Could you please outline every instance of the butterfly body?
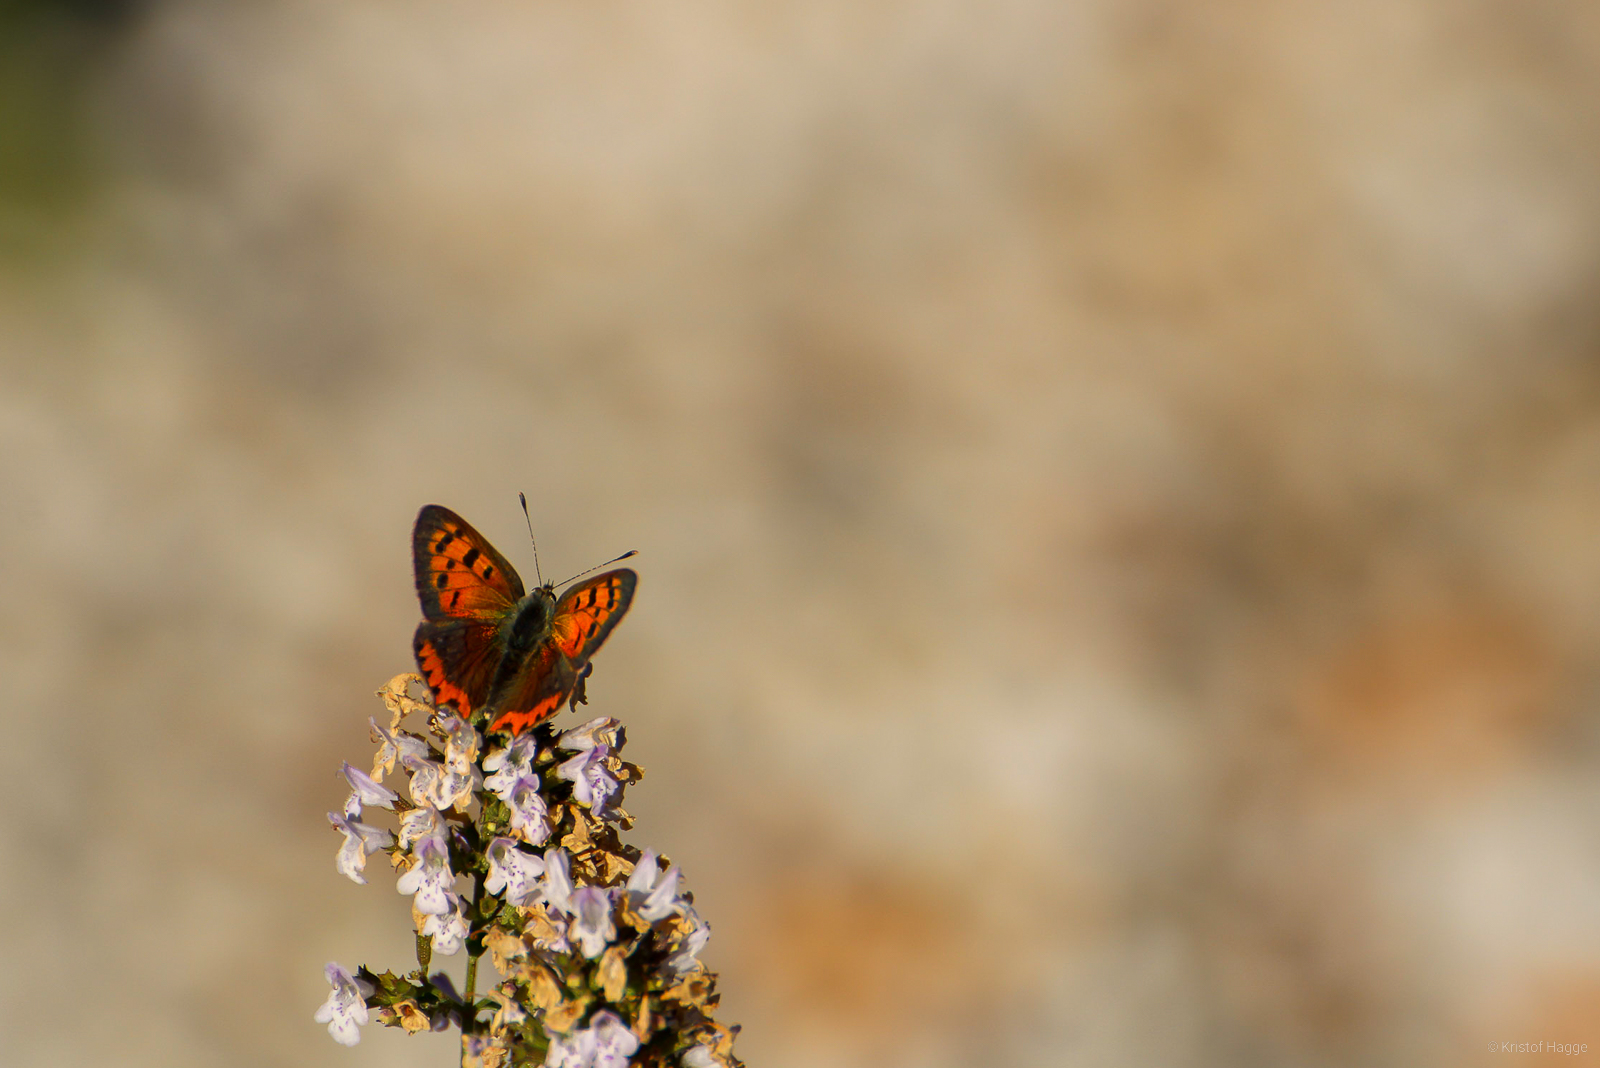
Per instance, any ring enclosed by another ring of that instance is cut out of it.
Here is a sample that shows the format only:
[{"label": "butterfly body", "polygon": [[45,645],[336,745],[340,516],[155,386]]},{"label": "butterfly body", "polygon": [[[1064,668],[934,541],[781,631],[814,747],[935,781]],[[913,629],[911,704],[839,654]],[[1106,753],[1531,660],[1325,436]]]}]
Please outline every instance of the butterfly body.
[{"label": "butterfly body", "polygon": [[[553,584],[537,588],[523,597],[501,623],[501,638],[503,649],[485,704],[486,709],[492,709],[509,696],[519,677],[539,667],[538,652],[551,637],[551,626],[557,605]],[[566,657],[552,657],[547,668],[562,676],[572,675],[573,670]]]},{"label": "butterfly body", "polygon": [[630,605],[637,578],[631,569],[617,569],[574,584],[558,596],[552,583],[526,593],[515,570],[482,535],[449,509],[432,504],[421,509],[412,535],[416,585],[424,616],[413,641],[418,665],[438,703],[453,705],[465,718],[485,717],[491,729],[518,733],[558,712],[563,702],[581,703],[591,658]]}]

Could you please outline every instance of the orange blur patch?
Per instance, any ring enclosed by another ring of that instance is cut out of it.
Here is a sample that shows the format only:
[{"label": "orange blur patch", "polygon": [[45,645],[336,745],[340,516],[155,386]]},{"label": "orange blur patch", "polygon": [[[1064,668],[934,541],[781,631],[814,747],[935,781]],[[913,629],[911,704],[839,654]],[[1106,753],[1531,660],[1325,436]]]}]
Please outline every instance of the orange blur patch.
[{"label": "orange blur patch", "polygon": [[1465,1021],[1460,1029],[1459,1045],[1473,1055],[1463,1063],[1484,1068],[1528,1068],[1561,1064],[1590,1065],[1600,1058],[1600,974],[1577,970],[1522,977],[1521,989],[1503,992],[1499,1011]]},{"label": "orange blur patch", "polygon": [[[852,1063],[894,1063],[903,1059],[906,1034],[931,1035],[946,1043],[970,1042],[987,1021],[1003,1014],[1018,995],[1015,977],[1002,970],[1007,958],[994,951],[989,931],[969,898],[953,887],[902,879],[891,873],[834,868],[834,877],[813,877],[775,869],[753,898],[761,903],[757,910],[734,921],[727,941],[711,940],[716,952],[733,955],[723,974],[744,974],[764,1004],[752,1006],[769,1027],[767,1041],[778,1047],[813,1043],[816,1035],[827,1035],[856,1056]],[[1028,936],[1049,947],[1057,933],[1035,922]]]},{"label": "orange blur patch", "polygon": [[1528,751],[1551,716],[1557,690],[1558,658],[1541,631],[1529,620],[1492,602],[1433,604],[1391,614],[1367,627],[1306,677],[1298,703],[1324,769],[1338,776],[1375,777],[1415,783],[1479,785],[1483,772],[1514,761]]}]

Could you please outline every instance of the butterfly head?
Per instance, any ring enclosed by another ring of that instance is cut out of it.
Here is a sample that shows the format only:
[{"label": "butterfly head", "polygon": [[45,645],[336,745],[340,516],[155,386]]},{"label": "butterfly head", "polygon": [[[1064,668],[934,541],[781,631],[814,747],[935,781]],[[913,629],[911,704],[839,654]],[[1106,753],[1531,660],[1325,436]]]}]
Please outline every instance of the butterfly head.
[{"label": "butterfly head", "polygon": [[548,635],[556,606],[555,588],[553,584],[544,584],[534,589],[519,602],[512,615],[508,640],[511,647],[521,650],[530,649]]}]

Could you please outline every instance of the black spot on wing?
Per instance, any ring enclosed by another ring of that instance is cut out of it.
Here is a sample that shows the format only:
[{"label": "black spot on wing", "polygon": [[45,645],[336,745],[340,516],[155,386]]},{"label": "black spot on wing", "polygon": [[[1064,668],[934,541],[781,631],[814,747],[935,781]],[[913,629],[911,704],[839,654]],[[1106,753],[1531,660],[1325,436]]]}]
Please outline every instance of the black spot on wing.
[{"label": "black spot on wing", "polygon": [[444,572],[440,572],[435,577],[435,585],[437,589],[444,589],[448,582],[448,575]]},{"label": "black spot on wing", "polygon": [[464,566],[471,567],[481,554],[477,548],[473,547],[468,549],[461,559]]}]

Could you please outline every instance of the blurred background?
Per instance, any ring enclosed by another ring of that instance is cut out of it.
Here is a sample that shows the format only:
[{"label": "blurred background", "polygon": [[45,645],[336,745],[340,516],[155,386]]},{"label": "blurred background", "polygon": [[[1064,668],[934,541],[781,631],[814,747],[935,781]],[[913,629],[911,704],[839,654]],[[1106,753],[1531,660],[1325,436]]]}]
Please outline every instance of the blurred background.
[{"label": "blurred background", "polygon": [[517,491],[526,490],[548,577],[639,549],[640,595],[595,665],[588,714],[620,716],[648,779],[630,793],[634,840],[680,862],[715,933],[707,953],[751,1068],[1011,1066],[1454,1066],[1550,1063],[1557,1056],[1486,1052],[1501,1042],[1600,1044],[1600,9],[1548,0],[1356,0],[1338,5],[1142,0],[723,3],[34,1],[0,12],[0,481],[7,788],[0,1058],[6,1065],[449,1065],[454,1041],[372,1028],[348,1051],[313,1022],[327,960],[403,969],[412,961],[407,902],[382,875],[360,888],[334,873],[340,761],[367,762],[374,689],[411,665],[410,523],[426,502],[457,509],[532,576]]}]

